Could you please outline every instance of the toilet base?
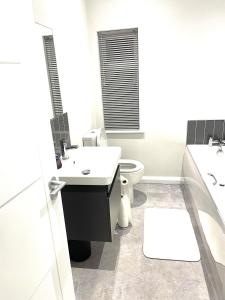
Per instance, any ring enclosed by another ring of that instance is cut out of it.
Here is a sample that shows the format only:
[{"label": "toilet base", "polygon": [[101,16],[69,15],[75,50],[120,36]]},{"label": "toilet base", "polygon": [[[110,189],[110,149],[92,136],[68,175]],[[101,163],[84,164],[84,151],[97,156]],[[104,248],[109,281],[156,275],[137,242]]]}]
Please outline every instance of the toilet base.
[{"label": "toilet base", "polygon": [[141,178],[144,174],[144,168],[138,171],[134,172],[123,172],[121,169],[120,174],[121,175],[127,179],[128,181],[128,195],[130,199],[130,203],[133,204],[134,198],[134,188],[133,186],[139,182]]}]

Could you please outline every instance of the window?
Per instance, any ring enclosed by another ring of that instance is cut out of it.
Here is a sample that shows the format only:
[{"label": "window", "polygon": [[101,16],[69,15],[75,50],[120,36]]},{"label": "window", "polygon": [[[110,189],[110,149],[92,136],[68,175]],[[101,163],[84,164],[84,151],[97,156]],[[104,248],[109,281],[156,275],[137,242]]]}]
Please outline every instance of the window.
[{"label": "window", "polygon": [[128,29],[98,32],[98,37],[100,60],[102,94],[105,130],[138,130],[140,126],[139,125],[139,73],[138,50],[138,31],[137,27],[132,29]]},{"label": "window", "polygon": [[49,81],[53,111],[54,117],[55,117],[63,113],[63,109],[61,96],[59,80],[57,65],[55,51],[53,36],[49,35],[50,36],[43,36],[43,40],[46,59],[47,68]]}]

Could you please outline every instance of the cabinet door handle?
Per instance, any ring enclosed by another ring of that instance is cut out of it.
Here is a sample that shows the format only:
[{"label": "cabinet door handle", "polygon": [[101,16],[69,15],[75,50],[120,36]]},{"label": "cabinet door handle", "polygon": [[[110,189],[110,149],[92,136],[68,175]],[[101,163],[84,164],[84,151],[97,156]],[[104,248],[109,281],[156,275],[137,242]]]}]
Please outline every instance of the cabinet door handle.
[{"label": "cabinet door handle", "polygon": [[50,181],[49,184],[50,196],[51,198],[55,198],[58,194],[58,193],[66,184],[66,182],[57,180],[56,179],[54,176]]}]

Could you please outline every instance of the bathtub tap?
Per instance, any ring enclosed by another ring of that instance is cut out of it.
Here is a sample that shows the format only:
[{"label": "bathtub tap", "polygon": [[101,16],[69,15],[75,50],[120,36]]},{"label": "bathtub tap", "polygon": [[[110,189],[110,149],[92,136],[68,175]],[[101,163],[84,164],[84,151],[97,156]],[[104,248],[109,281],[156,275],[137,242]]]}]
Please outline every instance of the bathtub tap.
[{"label": "bathtub tap", "polygon": [[225,140],[219,139],[215,139],[215,140],[211,137],[210,136],[208,144],[210,147],[214,146],[218,146],[217,154],[222,154],[223,152],[222,146],[224,146],[225,144]]}]

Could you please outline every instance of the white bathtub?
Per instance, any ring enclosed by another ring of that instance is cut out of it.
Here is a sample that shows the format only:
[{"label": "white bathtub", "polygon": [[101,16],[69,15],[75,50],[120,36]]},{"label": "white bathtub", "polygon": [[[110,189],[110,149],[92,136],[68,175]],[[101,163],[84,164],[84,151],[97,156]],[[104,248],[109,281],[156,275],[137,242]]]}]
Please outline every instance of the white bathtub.
[{"label": "white bathtub", "polygon": [[[187,147],[193,159],[204,182],[216,205],[219,214],[225,225],[225,151],[223,155],[217,155],[217,151],[218,147],[214,146],[210,147],[207,145],[188,145]],[[215,180],[208,174],[213,174],[218,182],[214,185]]]},{"label": "white bathtub", "polygon": [[[199,236],[198,241],[201,245],[200,250],[202,258],[203,269],[205,274],[206,279],[211,287],[211,291],[209,290],[212,299],[225,299],[225,185],[225,159],[225,155],[217,155],[217,146],[210,147],[207,145],[189,145],[186,149],[183,162],[184,190],[185,201],[194,212],[195,220],[198,228]],[[208,174],[212,174],[215,176],[217,183],[215,184],[215,179]]]}]

